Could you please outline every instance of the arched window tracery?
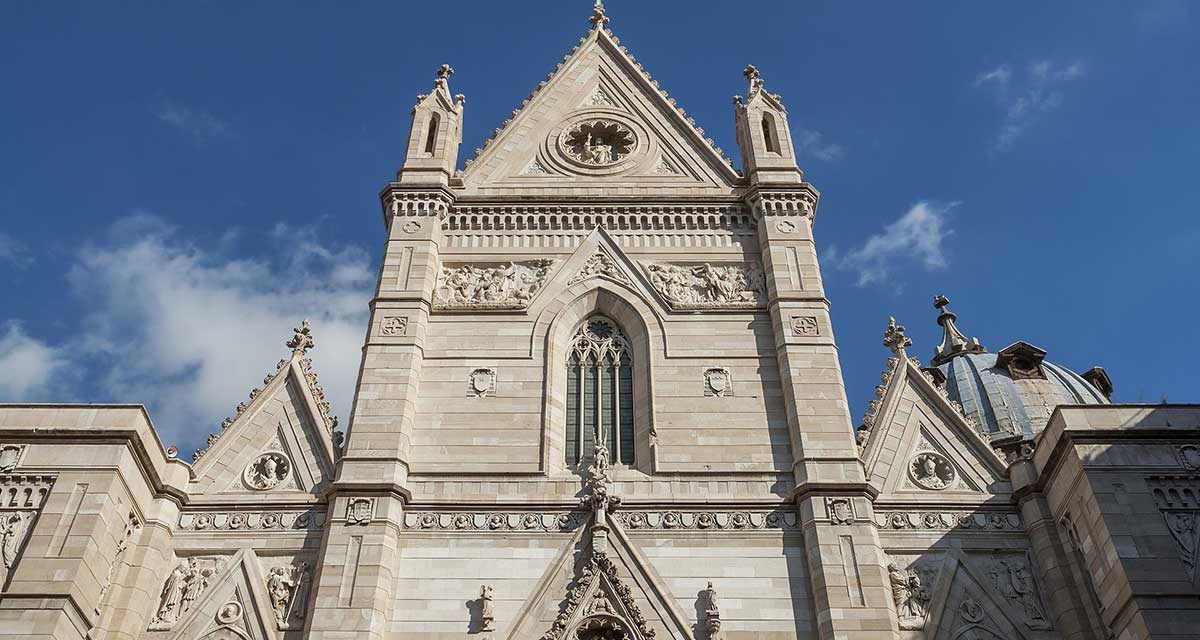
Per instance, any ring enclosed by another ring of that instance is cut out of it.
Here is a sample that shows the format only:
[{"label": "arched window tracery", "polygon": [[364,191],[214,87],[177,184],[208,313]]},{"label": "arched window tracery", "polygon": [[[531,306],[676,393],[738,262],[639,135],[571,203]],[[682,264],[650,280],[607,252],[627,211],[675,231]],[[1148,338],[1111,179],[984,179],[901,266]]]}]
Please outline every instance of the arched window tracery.
[{"label": "arched window tracery", "polygon": [[585,321],[570,343],[568,360],[565,453],[565,461],[568,466],[574,466],[592,458],[597,440],[605,442],[614,461],[627,465],[633,465],[635,453],[632,350],[629,341],[614,322],[604,317],[594,317]]}]

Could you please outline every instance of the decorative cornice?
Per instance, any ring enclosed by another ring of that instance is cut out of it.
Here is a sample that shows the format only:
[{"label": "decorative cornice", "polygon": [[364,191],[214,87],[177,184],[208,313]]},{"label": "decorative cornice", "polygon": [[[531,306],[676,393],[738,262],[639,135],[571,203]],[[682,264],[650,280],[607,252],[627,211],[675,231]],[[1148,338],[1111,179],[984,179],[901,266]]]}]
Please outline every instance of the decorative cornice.
[{"label": "decorative cornice", "polygon": [[712,230],[751,233],[757,228],[756,220],[742,203],[718,204],[687,204],[683,203],[641,204],[637,203],[585,204],[543,203],[536,204],[479,203],[468,204],[458,203],[443,220],[443,229],[454,231],[589,231],[600,226],[610,230],[685,231]]},{"label": "decorative cornice", "polygon": [[808,182],[788,190],[763,189],[756,189],[746,194],[746,201],[750,206],[756,219],[771,216],[805,216],[814,221],[819,201],[819,193]]},{"label": "decorative cornice", "polygon": [[385,219],[396,216],[433,217],[441,219],[447,215],[455,200],[455,193],[448,189],[432,189],[425,185],[415,190],[395,182],[386,186],[379,195]]}]

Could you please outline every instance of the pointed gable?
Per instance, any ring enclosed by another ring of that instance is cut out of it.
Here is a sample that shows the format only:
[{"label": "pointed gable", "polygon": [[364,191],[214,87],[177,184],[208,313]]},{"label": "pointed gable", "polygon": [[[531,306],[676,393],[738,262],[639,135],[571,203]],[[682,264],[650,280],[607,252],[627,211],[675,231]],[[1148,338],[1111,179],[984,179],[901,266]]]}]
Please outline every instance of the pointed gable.
[{"label": "pointed gable", "polygon": [[462,174],[464,193],[511,193],[512,189],[535,190],[570,184],[573,188],[602,187],[650,187],[669,194],[672,190],[727,195],[740,178],[725,156],[658,85],[605,25],[604,16],[568,55],[479,150]]},{"label": "pointed gable", "polygon": [[332,480],[334,469],[336,419],[329,415],[329,407],[306,353],[313,345],[310,329],[306,320],[288,344],[293,349],[291,357],[280,361],[275,372],[267,376],[264,387],[251,391],[249,403],[240,404],[235,418],[225,420],[220,433],[209,436],[209,448],[195,453],[191,493],[200,495],[227,494],[285,496],[299,494],[312,495]]}]

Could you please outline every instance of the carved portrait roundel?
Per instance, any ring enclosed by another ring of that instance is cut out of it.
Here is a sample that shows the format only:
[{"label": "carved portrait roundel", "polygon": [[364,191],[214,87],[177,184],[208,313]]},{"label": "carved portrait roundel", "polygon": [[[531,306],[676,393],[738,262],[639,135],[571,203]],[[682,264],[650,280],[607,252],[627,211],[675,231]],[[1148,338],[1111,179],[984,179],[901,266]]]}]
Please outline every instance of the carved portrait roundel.
[{"label": "carved portrait roundel", "polygon": [[919,454],[912,459],[909,465],[909,474],[912,481],[922,488],[933,490],[941,490],[950,487],[955,481],[956,473],[952,464],[941,454],[927,451]]},{"label": "carved portrait roundel", "polygon": [[543,157],[561,171],[568,174],[591,176],[608,176],[625,171],[641,164],[647,159],[652,144],[644,128],[638,123],[624,115],[611,109],[601,108],[591,108],[575,112],[553,129],[545,140]]},{"label": "carved portrait roundel", "polygon": [[243,477],[245,484],[252,489],[263,491],[276,487],[286,479],[290,473],[291,464],[287,457],[278,452],[267,452],[254,459],[244,470]]}]

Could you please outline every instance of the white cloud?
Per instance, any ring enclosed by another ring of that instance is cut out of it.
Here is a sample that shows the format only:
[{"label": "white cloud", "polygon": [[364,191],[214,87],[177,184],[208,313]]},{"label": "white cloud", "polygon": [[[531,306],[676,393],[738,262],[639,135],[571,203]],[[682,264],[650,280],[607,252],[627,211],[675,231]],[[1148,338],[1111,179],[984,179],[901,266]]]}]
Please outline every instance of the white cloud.
[{"label": "white cloud", "polygon": [[1063,86],[1086,75],[1086,67],[1080,62],[1058,65],[1048,59],[1031,62],[1021,77],[1017,78],[1009,65],[1003,65],[978,73],[973,84],[976,88],[992,90],[997,103],[1005,112],[998,132],[993,139],[993,149],[1000,152],[1011,150],[1016,140],[1045,115],[1059,108],[1064,100]]},{"label": "white cloud", "polygon": [[264,376],[287,351],[284,344],[303,317],[311,320],[317,347],[310,355],[335,411],[346,417],[351,403],[374,276],[366,252],[353,247],[334,247],[317,243],[312,229],[293,229],[288,239],[264,240],[252,257],[233,257],[217,250],[206,250],[184,242],[158,218],[143,214],[117,222],[111,243],[86,247],[68,277],[74,290],[93,310],[85,317],[80,350],[105,365],[96,373],[101,390],[113,400],[146,403],[164,440],[188,451],[202,442]]},{"label": "white cloud", "polygon": [[7,263],[14,267],[23,269],[29,266],[33,261],[27,246],[7,233],[0,231],[0,262]]},{"label": "white cloud", "polygon": [[0,335],[0,399],[7,401],[30,401],[45,400],[47,392],[56,387],[57,378],[69,364],[64,349],[53,347],[27,334],[20,323],[11,320],[3,325],[3,331]]},{"label": "white cloud", "polygon": [[843,146],[833,143],[826,143],[823,134],[815,130],[800,129],[796,139],[799,151],[798,155],[802,160],[806,156],[810,156],[822,161],[831,162],[842,159],[846,153]]},{"label": "white cloud", "polygon": [[204,110],[192,108],[164,98],[153,110],[154,115],[161,121],[191,135],[196,145],[203,146],[213,139],[230,135],[230,130],[228,124]]},{"label": "white cloud", "polygon": [[827,263],[837,268],[856,272],[858,286],[885,282],[892,271],[904,262],[918,262],[924,269],[933,270],[947,266],[942,240],[952,233],[947,224],[947,214],[958,203],[940,204],[924,200],[915,204],[897,220],[886,225],[882,232],[871,235],[862,245],[844,253],[831,246],[824,256]]}]

